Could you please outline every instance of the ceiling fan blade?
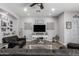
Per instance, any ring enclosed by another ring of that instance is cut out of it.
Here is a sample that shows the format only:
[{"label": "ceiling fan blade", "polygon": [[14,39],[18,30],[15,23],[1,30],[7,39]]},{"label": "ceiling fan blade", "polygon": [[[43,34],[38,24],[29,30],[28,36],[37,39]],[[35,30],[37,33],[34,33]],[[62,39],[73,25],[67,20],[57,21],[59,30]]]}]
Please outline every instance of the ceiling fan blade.
[{"label": "ceiling fan blade", "polygon": [[37,4],[37,6],[38,6],[42,9],[44,9],[43,3],[33,3],[29,6],[32,7]]},{"label": "ceiling fan blade", "polygon": [[29,6],[31,7],[37,4],[38,3],[34,3]]}]

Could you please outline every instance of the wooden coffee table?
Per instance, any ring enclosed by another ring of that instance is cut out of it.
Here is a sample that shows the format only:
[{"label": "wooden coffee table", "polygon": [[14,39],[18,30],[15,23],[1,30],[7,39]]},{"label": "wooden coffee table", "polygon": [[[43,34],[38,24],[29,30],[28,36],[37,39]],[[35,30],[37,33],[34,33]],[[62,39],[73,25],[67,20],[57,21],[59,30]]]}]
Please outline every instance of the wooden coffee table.
[{"label": "wooden coffee table", "polygon": [[8,48],[8,43],[0,43],[0,49],[4,48]]},{"label": "wooden coffee table", "polygon": [[48,49],[52,49],[52,45],[45,45],[39,44],[35,44],[33,45],[29,45],[29,49],[34,49],[37,48],[35,49],[43,48]]},{"label": "wooden coffee table", "polygon": [[52,42],[46,41],[45,44],[41,43],[35,44],[37,43],[33,43],[33,41],[31,42],[27,42],[26,46],[23,48],[30,49],[61,49],[66,47],[62,44],[58,42]]}]

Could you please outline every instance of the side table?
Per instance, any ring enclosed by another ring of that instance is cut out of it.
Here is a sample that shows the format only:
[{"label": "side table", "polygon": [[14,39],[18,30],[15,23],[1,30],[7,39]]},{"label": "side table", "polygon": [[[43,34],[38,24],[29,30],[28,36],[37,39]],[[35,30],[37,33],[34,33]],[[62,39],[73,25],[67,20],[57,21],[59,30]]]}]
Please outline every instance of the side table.
[{"label": "side table", "polygon": [[8,48],[8,43],[0,43],[0,49],[4,48]]}]

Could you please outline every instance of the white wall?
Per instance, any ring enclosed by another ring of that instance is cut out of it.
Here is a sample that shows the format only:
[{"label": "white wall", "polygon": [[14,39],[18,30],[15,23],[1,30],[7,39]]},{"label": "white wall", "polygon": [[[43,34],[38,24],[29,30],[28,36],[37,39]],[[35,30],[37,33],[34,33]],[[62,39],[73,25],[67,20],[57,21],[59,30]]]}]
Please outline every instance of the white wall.
[{"label": "white wall", "polygon": [[[79,43],[79,18],[74,19],[73,17],[74,15],[78,15],[79,17],[79,12],[65,12],[59,16],[58,21],[58,33],[60,37],[60,42],[64,44],[65,46],[66,44],[71,42],[72,43]],[[72,23],[71,26],[72,24],[72,28],[71,29],[67,29],[66,26],[66,22],[68,22],[68,21]]]},{"label": "white wall", "polygon": [[[79,18],[73,18],[74,15],[78,15],[79,17],[79,12],[65,12],[64,15],[64,44],[66,44],[70,42],[75,43],[79,43]],[[68,21],[72,22],[72,29],[66,29],[66,22]]]},{"label": "white wall", "polygon": [[60,40],[59,41],[64,44],[64,13],[63,13],[59,15],[58,20],[58,34],[60,38]]},{"label": "white wall", "polygon": [[52,40],[52,36],[53,38],[57,33],[57,19],[52,17],[27,17],[27,18],[20,20],[20,25],[19,29],[22,29],[23,33],[23,37],[25,35],[27,39],[28,36],[29,39],[27,40],[32,40],[33,39],[32,36],[33,30],[24,30],[24,23],[31,23],[33,27],[34,23],[35,25],[35,20],[43,20],[44,22],[44,24],[51,23],[49,22],[54,22],[55,24],[55,30],[47,30],[48,35],[48,39],[47,40],[51,41]]}]

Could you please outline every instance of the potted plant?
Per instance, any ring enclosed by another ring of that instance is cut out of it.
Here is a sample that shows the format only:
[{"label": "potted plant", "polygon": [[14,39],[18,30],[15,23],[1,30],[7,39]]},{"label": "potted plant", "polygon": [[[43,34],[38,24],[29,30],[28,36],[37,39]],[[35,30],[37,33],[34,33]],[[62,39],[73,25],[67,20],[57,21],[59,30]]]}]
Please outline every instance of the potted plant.
[{"label": "potted plant", "polygon": [[57,34],[54,38],[53,36],[53,42],[58,42],[59,40],[59,36]]}]

